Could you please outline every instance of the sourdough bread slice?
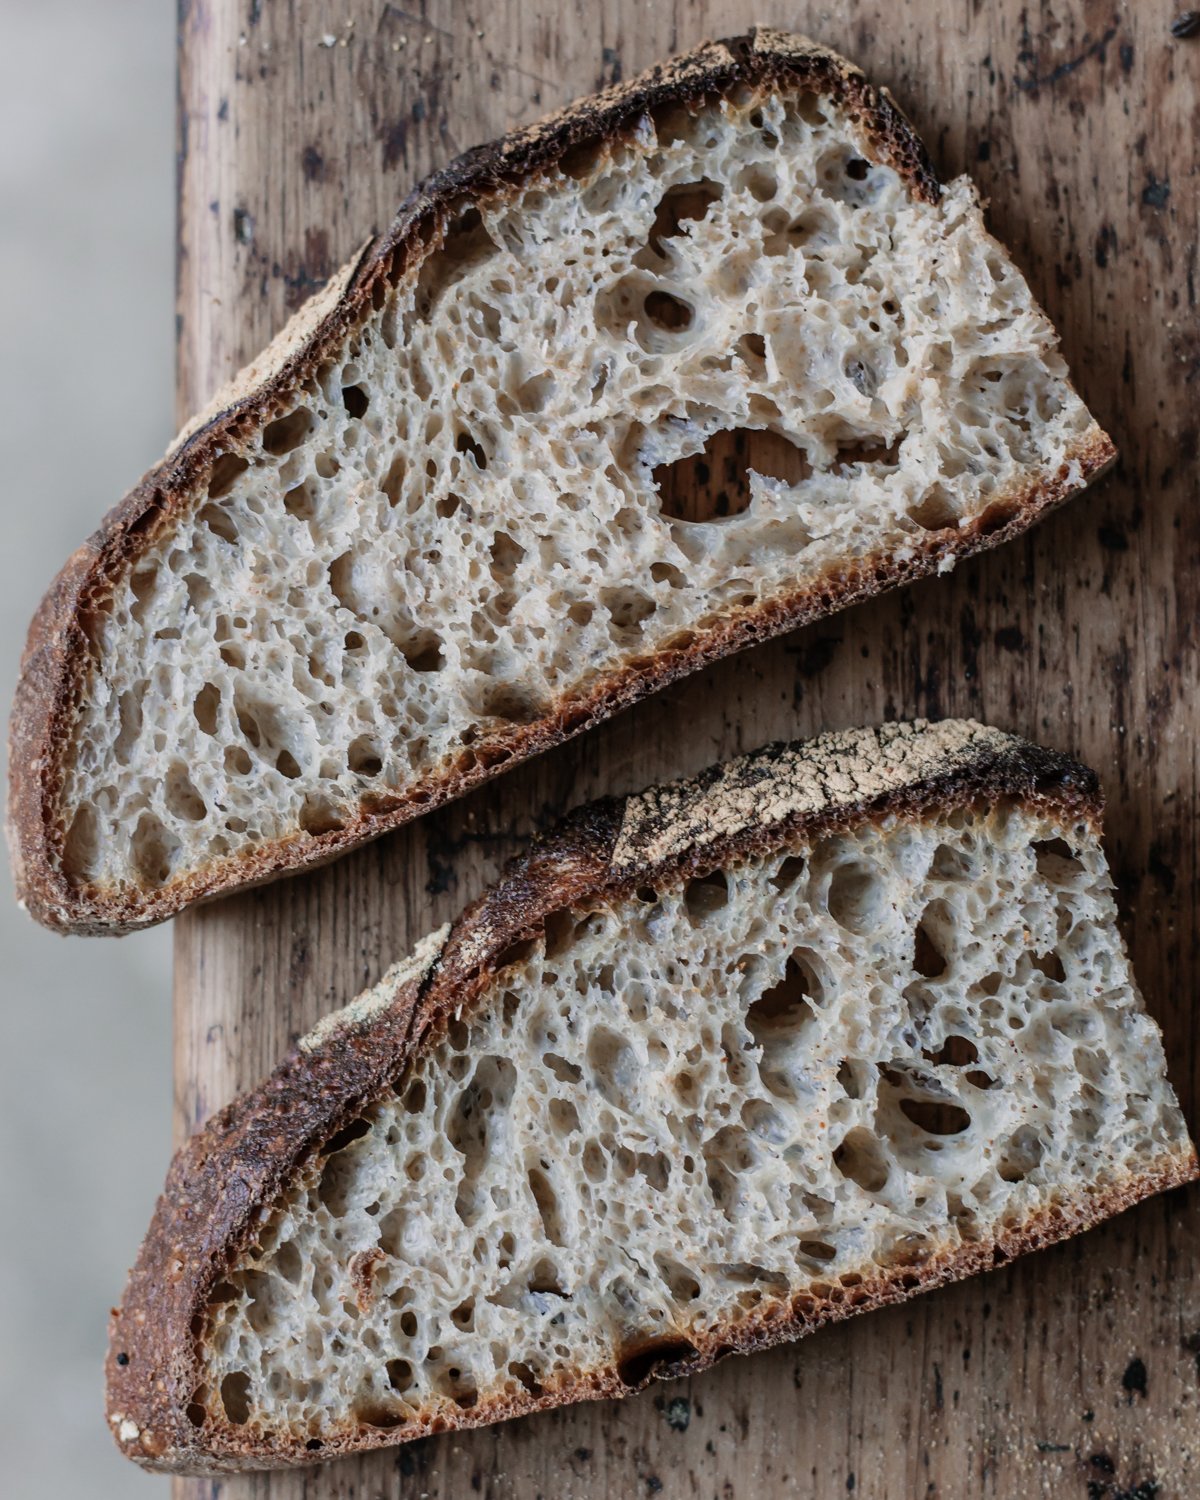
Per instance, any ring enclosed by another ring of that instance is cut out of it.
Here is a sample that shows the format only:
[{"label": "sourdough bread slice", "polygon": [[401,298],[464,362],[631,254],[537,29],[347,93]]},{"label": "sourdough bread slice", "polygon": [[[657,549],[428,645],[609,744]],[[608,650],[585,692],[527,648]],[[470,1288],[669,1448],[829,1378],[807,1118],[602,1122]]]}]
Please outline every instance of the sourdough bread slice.
[{"label": "sourdough bread slice", "polygon": [[413,816],[711,659],[1010,537],[1100,472],[1115,452],[1070,386],[1052,328],[1002,247],[988,235],[970,182],[939,186],[921,146],[890,100],[844,60],[805,39],[763,31],[710,45],[456,162],[411,196],[396,220],[199,419],[67,566],[33,625],[13,720],[10,823],[19,892],[38,919],[65,930],[113,933],[160,920],[191,901],[320,861]]},{"label": "sourdough bread slice", "polygon": [[1076,1232],[1155,1191],[1196,1177],[1197,1162],[1122,947],[1100,836],[1101,796],[1095,774],[1070,760],[971,722],[897,724],[768,748],[686,782],[581,809],[353,1006],[327,1018],[262,1086],[215,1117],[177,1157],[111,1331],[107,1415],[121,1448],[145,1467],[195,1473],[309,1462],[586,1398],[621,1394],[954,1279]]},{"label": "sourdough bread slice", "polygon": [[941,187],[907,121],[848,62],[802,38],[761,31],[699,50],[458,161],[411,195],[397,219],[186,432],[62,572],[33,623],[12,723],[9,819],[18,890],[39,921],[72,932],[122,932],[167,917],[185,903],[323,860],[416,815],[702,663],[1014,535],[1110,463],[1114,448],[1070,387],[1052,329],[1005,251],[987,234],[971,182]]}]

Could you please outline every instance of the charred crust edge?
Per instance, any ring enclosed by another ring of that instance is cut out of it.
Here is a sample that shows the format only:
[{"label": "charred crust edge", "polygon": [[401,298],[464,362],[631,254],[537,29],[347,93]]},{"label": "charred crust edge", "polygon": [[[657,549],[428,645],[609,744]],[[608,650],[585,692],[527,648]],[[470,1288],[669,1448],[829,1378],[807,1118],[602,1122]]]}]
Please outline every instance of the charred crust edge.
[{"label": "charred crust edge", "polygon": [[[453,1015],[482,1001],[514,944],[540,937],[548,914],[568,904],[622,896],[645,882],[686,880],[700,861],[708,869],[873,821],[941,814],[969,804],[1006,801],[1070,822],[1100,823],[1103,802],[1097,775],[1071,758],[1012,737],[990,734],[952,766],[875,796],[762,827],[652,865],[611,865],[628,799],[606,798],[579,808],[511,864],[496,883],[467,908],[387,1006],[364,1023],[352,1018],[328,1028],[316,1047],[295,1049],[264,1083],[223,1109],[177,1154],[119,1310],[112,1317],[107,1365],[108,1411],[123,1451],[148,1468],[197,1473],[311,1463],[315,1456],[296,1441],[266,1439],[210,1418],[204,1442],[185,1414],[199,1382],[200,1321],[212,1288],[252,1238],[287,1178],[317,1156],[331,1137],[379,1100],[422,1050],[436,1043]],[[777,1304],[708,1338],[688,1357],[672,1356],[671,1374],[699,1371],[729,1352],[748,1352],[959,1277],[1080,1230],[1164,1188],[1198,1176],[1194,1154],[1162,1161],[1144,1174],[1099,1194],[1085,1207],[1066,1205],[987,1244],[974,1245],[918,1268],[890,1268],[849,1295],[836,1288],[827,1302]],[[321,1460],[459,1426],[471,1426],[581,1399],[626,1394],[654,1378],[652,1358],[633,1386],[612,1369],[584,1372],[575,1383],[533,1397],[493,1400],[450,1420],[443,1413],[387,1431],[350,1429],[324,1443]],[[777,743],[744,760],[771,768],[790,747]],[[702,790],[721,771],[716,766],[689,783]],[[121,1424],[138,1429],[136,1437],[120,1439]]]}]

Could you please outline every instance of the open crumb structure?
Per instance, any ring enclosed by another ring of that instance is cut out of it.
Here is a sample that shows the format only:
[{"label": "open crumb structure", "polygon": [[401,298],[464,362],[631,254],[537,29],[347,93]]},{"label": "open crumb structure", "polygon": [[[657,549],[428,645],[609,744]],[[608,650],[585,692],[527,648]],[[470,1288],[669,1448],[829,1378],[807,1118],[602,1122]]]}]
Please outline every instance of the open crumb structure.
[{"label": "open crumb structure", "polygon": [[[1096,820],[1085,810],[968,789],[916,812],[861,816],[733,858],[639,868],[553,908],[547,891],[531,937],[493,954],[474,993],[451,987],[411,1061],[337,1128],[248,1223],[242,1247],[219,1272],[192,1324],[200,1353],[189,1377],[184,1445],[253,1462],[301,1461],[592,1395],[618,1393],[878,1304],[1064,1235],[1196,1169],[1183,1120],[1166,1079],[1159,1033],[1143,1009],[1124,954]],[[393,1001],[396,977],[299,1045],[310,1058]],[[485,954],[487,898],[440,960],[463,975]],[[630,798],[611,850],[614,872],[630,839],[646,851],[646,802]],[[717,785],[691,820],[690,850],[728,789]],[[665,799],[680,827],[689,828],[688,804]]]},{"label": "open crumb structure", "polygon": [[259,399],[253,419],[219,419],[179,448],[179,489],[80,613],[86,663],[48,730],[54,750],[16,755],[38,786],[13,794],[26,900],[44,921],[107,931],[159,919],[191,898],[318,859],[398,822],[709,658],[1000,540],[1088,481],[1113,451],[1069,383],[1052,328],[1005,251],[987,232],[970,182],[939,187],[901,116],[836,57],[797,40],[762,33],[738,55],[720,44],[541,128],[542,160],[503,188],[482,168],[453,170],[402,218],[406,245],[359,272],[352,325]]}]

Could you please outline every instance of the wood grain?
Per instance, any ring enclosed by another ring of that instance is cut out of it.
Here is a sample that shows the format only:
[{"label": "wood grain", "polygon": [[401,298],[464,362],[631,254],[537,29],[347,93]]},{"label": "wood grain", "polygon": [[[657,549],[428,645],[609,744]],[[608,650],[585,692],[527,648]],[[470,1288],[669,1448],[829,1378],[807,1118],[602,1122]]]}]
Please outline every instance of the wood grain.
[{"label": "wood grain", "polygon": [[[1122,448],[1119,471],[1013,547],[724,663],[446,809],[324,870],[186,914],[175,925],[178,1137],[269,1069],[295,1035],[357,992],[430,927],[452,916],[532,834],[579,800],[681,774],[768,740],[900,716],[970,714],[1079,755],[1101,770],[1109,799],[1108,841],[1138,975],[1166,1037],[1171,1076],[1197,1128],[1196,903],[1198,488],[1200,344],[1195,285],[1200,219],[1193,153],[1200,116],[1200,42],[1171,41],[1169,5],[959,0],[763,4],[755,18],[811,33],[860,62],[914,120],[944,178],[968,169],[991,200],[991,218],[1054,319],[1083,394]],[[572,1500],[638,1495],[725,1500],[834,1496],[1183,1497],[1200,1493],[1200,1193],[1190,1190],[1150,1202],[1089,1236],[963,1285],[617,1405],[589,1406],[288,1475],[176,1482],[175,1500],[399,1500],[419,1497]],[[179,418],[197,408],[391,212],[415,180],[459,151],[708,36],[741,31],[752,17],[733,2],[431,0],[418,11],[362,0],[180,0]]]}]

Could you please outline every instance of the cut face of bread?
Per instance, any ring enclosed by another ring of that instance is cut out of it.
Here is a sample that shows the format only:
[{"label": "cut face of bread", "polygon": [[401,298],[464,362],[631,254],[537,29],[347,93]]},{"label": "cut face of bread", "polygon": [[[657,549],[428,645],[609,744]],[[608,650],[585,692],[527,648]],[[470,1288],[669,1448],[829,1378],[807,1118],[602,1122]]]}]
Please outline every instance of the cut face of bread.
[{"label": "cut face of bread", "polygon": [[178,1158],[111,1335],[109,1422],[126,1453],[151,1467],[198,1470],[299,1463],[588,1397],[623,1393],[910,1294],[1060,1238],[1196,1171],[1195,1157],[1123,951],[1100,836],[1097,780],[1083,767],[972,723],[890,726],[761,752],[690,783],[583,810],[357,1005],[325,1021],[263,1088],[226,1111]]},{"label": "cut face of bread", "polygon": [[760,31],[753,39],[714,45],[456,165],[414,196],[387,237],[214,406],[64,575],[35,627],[14,723],[12,822],[22,895],[39,919],[74,930],[117,931],[163,918],[190,900],[322,859],[416,814],[701,663],[1011,536],[1106,466],[1114,451],[1069,384],[1052,329],[1004,249],[988,235],[970,182],[940,188],[906,122],[847,63],[803,40]]}]

